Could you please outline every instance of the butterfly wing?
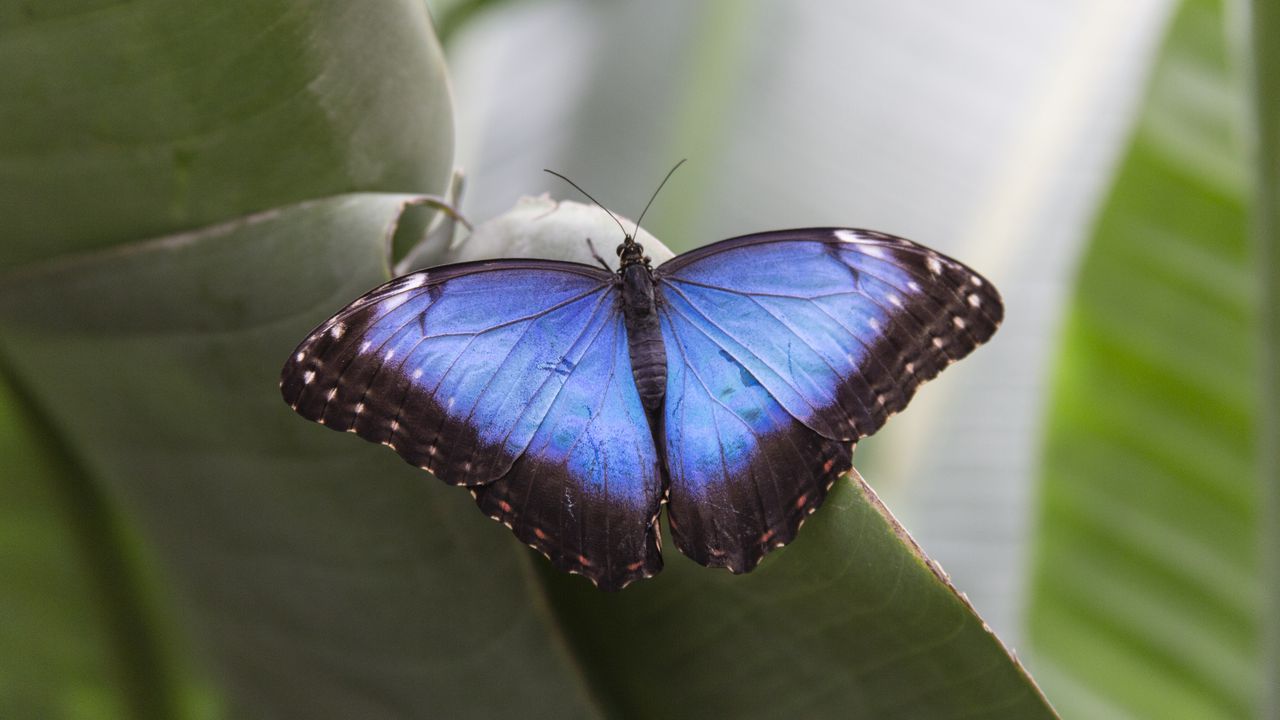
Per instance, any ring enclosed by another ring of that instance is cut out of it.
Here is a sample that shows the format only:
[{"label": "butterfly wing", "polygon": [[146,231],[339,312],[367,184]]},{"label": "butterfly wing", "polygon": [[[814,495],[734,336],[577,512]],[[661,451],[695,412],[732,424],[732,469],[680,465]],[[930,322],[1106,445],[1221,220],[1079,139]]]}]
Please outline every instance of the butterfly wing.
[{"label": "butterfly wing", "polygon": [[1001,299],[991,284],[963,264],[905,239],[863,230],[829,228],[762,233],[730,239],[677,257],[657,269],[660,314],[668,358],[668,383],[662,440],[670,474],[670,518],[677,547],[696,561],[745,573],[767,552],[793,539],[803,518],[818,507],[834,479],[850,468],[851,443],[878,430],[889,416],[903,409],[920,385],[991,337],[1002,317]]},{"label": "butterfly wing", "polygon": [[661,480],[656,451],[632,377],[615,275],[586,265],[536,260],[505,260],[444,266],[398,278],[354,301],[305,339],[283,369],[281,387],[285,400],[303,417],[390,446],[410,463],[428,470],[447,483],[470,486],[482,511],[509,526],[520,539],[546,554],[559,568],[584,574],[604,587],[617,587],[660,569],[655,520],[660,505]]}]

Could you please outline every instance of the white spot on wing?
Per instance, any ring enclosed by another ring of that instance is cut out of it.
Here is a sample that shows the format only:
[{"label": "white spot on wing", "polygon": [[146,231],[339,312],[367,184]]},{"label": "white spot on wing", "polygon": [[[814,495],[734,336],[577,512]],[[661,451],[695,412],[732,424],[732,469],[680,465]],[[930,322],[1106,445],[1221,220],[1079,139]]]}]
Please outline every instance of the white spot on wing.
[{"label": "white spot on wing", "polygon": [[963,330],[966,326],[966,322],[962,317],[956,316],[953,319],[953,324],[958,328]]},{"label": "white spot on wing", "polygon": [[970,279],[973,285],[980,287],[984,284],[981,278],[973,274]]},{"label": "white spot on wing", "polygon": [[335,339],[339,339],[344,335],[346,328],[345,324],[341,322],[337,322],[329,330],[330,335]]},{"label": "white spot on wing", "polygon": [[371,346],[371,341],[367,340],[361,344],[360,348],[360,352],[366,352]]},{"label": "white spot on wing", "polygon": [[388,349],[384,355],[384,362],[389,362],[393,358],[395,353],[395,349]]},{"label": "white spot on wing", "polygon": [[310,384],[314,379],[316,374],[314,371],[308,370],[303,374],[304,384]]},{"label": "white spot on wing", "polygon": [[405,290],[415,289],[425,284],[426,278],[426,273],[418,273],[406,277],[402,280],[398,289]]},{"label": "white spot on wing", "polygon": [[918,292],[921,290],[921,286],[917,282],[913,281],[908,281],[908,288],[914,292]]},{"label": "white spot on wing", "polygon": [[968,303],[973,307],[979,307],[981,304],[981,299],[978,295],[974,294],[970,294],[967,298]]},{"label": "white spot on wing", "polygon": [[295,355],[295,361],[300,363],[301,362],[305,359],[305,353],[301,352],[300,352]]},{"label": "white spot on wing", "polygon": [[903,303],[900,297],[899,298],[897,294],[891,293],[887,295],[888,301],[893,305],[899,308],[903,307]]},{"label": "white spot on wing", "polygon": [[387,313],[397,308],[406,302],[410,297],[406,294],[397,294],[384,299],[380,304],[380,308],[383,313]]},{"label": "white spot on wing", "polygon": [[420,368],[418,368],[413,371],[412,376],[414,379],[418,379],[422,377],[424,371]]},{"label": "white spot on wing", "polygon": [[934,274],[940,274],[942,270],[942,266],[938,257],[931,255],[927,260],[927,266],[930,272]]},{"label": "white spot on wing", "polygon": [[877,318],[872,317],[868,319],[867,323],[873,330],[878,331],[881,329],[881,324]]},{"label": "white spot on wing", "polygon": [[834,232],[835,237],[843,242],[854,243],[862,242],[862,240],[858,234],[851,230],[845,229],[839,229]]},{"label": "white spot on wing", "polygon": [[337,391],[336,387],[329,390],[326,396],[327,400],[332,400],[336,397]]}]

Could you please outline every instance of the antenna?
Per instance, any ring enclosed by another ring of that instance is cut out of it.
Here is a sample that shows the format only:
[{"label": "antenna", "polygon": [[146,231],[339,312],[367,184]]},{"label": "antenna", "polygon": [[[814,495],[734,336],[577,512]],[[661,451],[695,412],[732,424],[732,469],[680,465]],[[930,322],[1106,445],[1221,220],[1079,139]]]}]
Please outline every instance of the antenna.
[{"label": "antenna", "polygon": [[641,222],[644,216],[658,194],[666,183],[678,168],[686,162],[687,158],[679,161],[674,165],[661,182],[645,206],[635,224],[636,228],[633,234],[637,233]]},{"label": "antenna", "polygon": [[551,174],[563,180],[572,186],[598,206],[608,214],[612,218],[622,231],[626,239],[631,240],[633,236],[628,234],[619,219],[607,208],[579,186],[567,177],[555,171],[544,168],[544,172]]}]

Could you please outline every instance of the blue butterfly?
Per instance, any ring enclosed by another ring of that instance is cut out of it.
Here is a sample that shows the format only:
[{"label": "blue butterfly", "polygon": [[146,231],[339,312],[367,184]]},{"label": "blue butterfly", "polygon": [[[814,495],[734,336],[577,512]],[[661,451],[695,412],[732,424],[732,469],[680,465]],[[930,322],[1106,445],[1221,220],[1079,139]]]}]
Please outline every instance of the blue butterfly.
[{"label": "blue butterfly", "polygon": [[819,228],[758,233],[729,239],[678,256],[656,267],[629,233],[618,248],[619,270],[553,260],[505,259],[447,265],[398,277],[352,302],[305,338],[283,368],[281,386],[286,403],[307,419],[381,443],[448,483],[469,488],[480,508],[565,571],[582,574],[604,589],[619,589],[662,569],[658,516],[665,501],[675,545],[699,564],[748,573],[768,552],[793,540],[803,520],[820,506],[836,478],[850,469],[853,445],[907,405],[918,386],[992,336],[1003,316],[1001,297],[990,283],[963,264],[914,242],[865,229]]}]

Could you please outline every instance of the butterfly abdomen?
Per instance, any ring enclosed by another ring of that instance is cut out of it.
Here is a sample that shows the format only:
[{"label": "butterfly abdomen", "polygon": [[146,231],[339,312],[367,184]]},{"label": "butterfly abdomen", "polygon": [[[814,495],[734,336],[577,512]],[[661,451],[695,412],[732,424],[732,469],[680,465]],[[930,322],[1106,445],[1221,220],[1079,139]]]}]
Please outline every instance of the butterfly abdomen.
[{"label": "butterfly abdomen", "polygon": [[666,352],[655,304],[653,279],[650,270],[643,265],[635,264],[624,268],[621,288],[632,372],[642,404],[652,420],[661,409],[666,391],[667,375]]}]

